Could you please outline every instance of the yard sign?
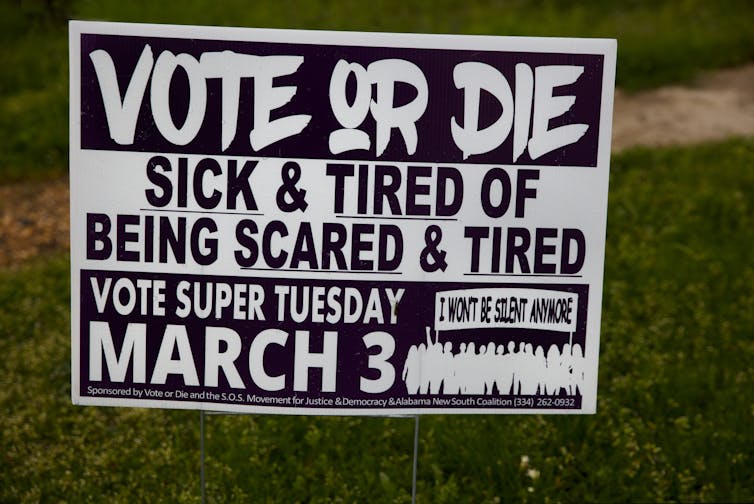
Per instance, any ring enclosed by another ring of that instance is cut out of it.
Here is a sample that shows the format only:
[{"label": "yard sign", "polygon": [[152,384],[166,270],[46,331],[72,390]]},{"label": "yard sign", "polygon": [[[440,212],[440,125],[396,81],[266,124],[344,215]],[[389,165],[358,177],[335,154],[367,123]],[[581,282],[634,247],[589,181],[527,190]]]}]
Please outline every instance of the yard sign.
[{"label": "yard sign", "polygon": [[74,22],[70,23],[70,160],[72,307],[72,397],[75,404],[197,409],[282,414],[589,413],[595,412],[616,43],[612,40],[555,39],[304,31]]}]

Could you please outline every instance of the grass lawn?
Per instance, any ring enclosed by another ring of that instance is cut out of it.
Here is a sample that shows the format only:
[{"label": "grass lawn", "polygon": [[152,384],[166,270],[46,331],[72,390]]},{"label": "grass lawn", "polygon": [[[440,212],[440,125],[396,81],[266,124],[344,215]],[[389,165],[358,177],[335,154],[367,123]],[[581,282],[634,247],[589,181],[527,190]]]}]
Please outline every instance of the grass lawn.
[{"label": "grass lawn", "polygon": [[[418,493],[421,502],[730,501],[754,501],[754,366],[754,262],[750,261],[754,237],[754,138],[694,148],[632,151],[613,158],[597,415],[591,416],[428,416],[421,419]],[[62,501],[85,502],[199,501],[199,414],[195,412],[113,408],[74,407],[70,404],[69,277],[67,257],[53,257],[16,272],[2,272],[0,279],[0,450],[0,502]],[[410,501],[412,419],[245,416],[214,416],[207,418],[208,494],[211,502],[294,502],[298,501],[401,502]]]},{"label": "grass lawn", "polygon": [[2,0],[0,4],[0,61],[6,70],[0,73],[0,183],[25,179],[36,179],[67,174],[67,19],[76,19],[285,28],[540,36],[610,37],[618,39],[617,85],[633,90],[689,79],[702,69],[734,65],[754,60],[754,31],[750,25],[754,15],[754,3],[747,0],[718,0],[587,1],[543,0],[475,1],[433,0],[407,2],[403,0],[362,1],[262,1],[230,0],[220,3],[209,0],[174,2],[145,0],[121,1],[61,0],[18,2]]}]

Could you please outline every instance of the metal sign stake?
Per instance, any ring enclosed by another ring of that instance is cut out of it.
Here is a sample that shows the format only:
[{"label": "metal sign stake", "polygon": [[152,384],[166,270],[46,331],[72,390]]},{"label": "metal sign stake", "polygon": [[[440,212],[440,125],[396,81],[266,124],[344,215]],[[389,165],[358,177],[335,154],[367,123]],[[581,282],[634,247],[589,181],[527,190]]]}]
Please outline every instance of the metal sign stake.
[{"label": "metal sign stake", "polygon": [[417,469],[418,467],[418,450],[419,428],[419,415],[415,415],[414,441],[413,446],[413,455],[412,478],[412,504],[416,504]]},{"label": "metal sign stake", "polygon": [[205,444],[204,423],[205,415],[204,410],[200,410],[200,474],[201,496],[201,500],[202,504],[206,504],[205,479]]}]

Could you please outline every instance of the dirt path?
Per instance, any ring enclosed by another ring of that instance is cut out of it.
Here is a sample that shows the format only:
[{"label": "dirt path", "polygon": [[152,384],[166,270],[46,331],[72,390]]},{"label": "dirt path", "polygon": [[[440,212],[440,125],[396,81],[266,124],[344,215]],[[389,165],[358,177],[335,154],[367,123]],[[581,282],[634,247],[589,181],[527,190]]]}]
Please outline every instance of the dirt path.
[{"label": "dirt path", "polygon": [[28,183],[0,186],[0,267],[16,267],[30,258],[50,252],[68,249],[69,239],[69,202],[68,179],[41,183]]},{"label": "dirt path", "polygon": [[[614,152],[641,145],[650,146],[679,145],[718,140],[733,136],[754,136],[754,63],[743,67],[720,71],[704,76],[689,87],[672,86],[630,95],[616,90],[612,148]],[[0,268],[15,268],[31,258],[50,252],[64,250],[68,247],[69,229],[68,180],[58,180],[40,184],[26,183],[0,187]]]},{"label": "dirt path", "polygon": [[733,136],[754,136],[754,63],[743,67],[716,72],[702,77],[691,87],[669,86],[628,96],[619,89],[616,93],[613,128],[613,153],[638,145],[651,146],[679,145],[719,140]]}]

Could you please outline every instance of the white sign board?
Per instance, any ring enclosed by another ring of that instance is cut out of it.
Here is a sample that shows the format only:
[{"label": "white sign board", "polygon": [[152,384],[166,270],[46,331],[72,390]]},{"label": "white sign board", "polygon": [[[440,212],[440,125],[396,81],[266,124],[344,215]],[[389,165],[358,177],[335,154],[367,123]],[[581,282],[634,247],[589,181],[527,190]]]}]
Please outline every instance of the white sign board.
[{"label": "white sign board", "polygon": [[72,312],[72,397],[75,404],[200,409],[288,414],[591,413],[595,411],[616,45],[614,40],[556,39],[296,31],[74,22],[70,24],[70,137]]}]

